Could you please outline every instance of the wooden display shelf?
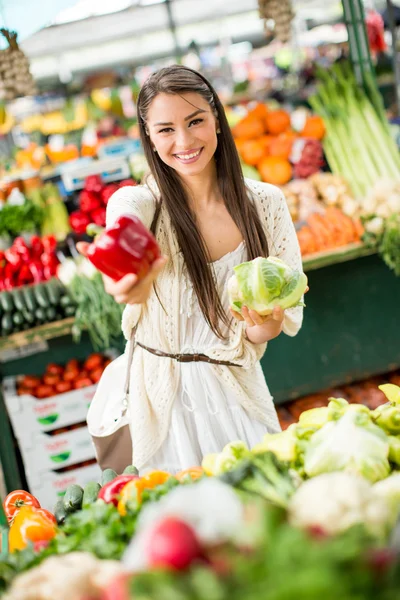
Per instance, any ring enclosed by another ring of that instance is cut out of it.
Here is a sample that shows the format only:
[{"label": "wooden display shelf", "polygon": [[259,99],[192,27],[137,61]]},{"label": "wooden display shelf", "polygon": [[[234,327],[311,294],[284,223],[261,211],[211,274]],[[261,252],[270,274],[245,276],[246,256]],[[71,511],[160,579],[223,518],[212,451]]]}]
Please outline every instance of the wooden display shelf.
[{"label": "wooden display shelf", "polygon": [[63,336],[71,333],[74,320],[74,316],[73,317],[50,323],[44,324],[34,328],[13,334],[9,336],[0,338],[0,350],[8,350],[22,347],[45,340]]},{"label": "wooden display shelf", "polygon": [[374,248],[368,247],[361,242],[356,242],[333,250],[329,250],[308,255],[303,258],[303,265],[304,271],[309,271],[352,260],[362,257],[376,254],[376,250]]}]

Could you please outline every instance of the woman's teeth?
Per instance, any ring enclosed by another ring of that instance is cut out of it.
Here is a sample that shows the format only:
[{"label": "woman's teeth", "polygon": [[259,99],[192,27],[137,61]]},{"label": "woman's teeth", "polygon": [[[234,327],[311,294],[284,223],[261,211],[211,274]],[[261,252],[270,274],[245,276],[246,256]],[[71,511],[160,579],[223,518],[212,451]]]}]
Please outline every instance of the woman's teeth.
[{"label": "woman's teeth", "polygon": [[190,154],[185,155],[181,154],[177,154],[176,156],[180,159],[184,160],[188,160],[193,158],[199,155],[201,150],[199,150],[195,152]]}]

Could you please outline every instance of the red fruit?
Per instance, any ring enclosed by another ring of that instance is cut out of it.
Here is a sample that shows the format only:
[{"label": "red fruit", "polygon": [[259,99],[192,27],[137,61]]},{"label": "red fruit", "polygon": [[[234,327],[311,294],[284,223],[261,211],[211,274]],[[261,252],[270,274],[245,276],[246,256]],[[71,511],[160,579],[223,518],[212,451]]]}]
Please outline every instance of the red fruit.
[{"label": "red fruit", "polygon": [[93,211],[91,214],[92,221],[97,225],[101,227],[104,227],[106,223],[106,209],[102,207],[100,207]]},{"label": "red fruit", "polygon": [[78,389],[92,385],[93,383],[91,379],[89,377],[85,376],[86,377],[80,377],[75,381],[74,386],[75,389]]},{"label": "red fruit", "polygon": [[119,188],[120,187],[116,184],[111,184],[104,187],[101,192],[101,198],[104,205],[107,205],[110,198]]},{"label": "red fruit", "polygon": [[67,392],[71,390],[72,388],[72,384],[68,381],[61,381],[55,385],[55,389],[58,394],[62,394]]},{"label": "red fruit", "polygon": [[151,567],[162,567],[177,570],[183,570],[189,567],[196,559],[200,558],[202,554],[200,544],[193,529],[188,524],[181,520],[173,517],[167,517],[153,527],[147,540],[147,546],[146,550],[149,563]]},{"label": "red fruit", "polygon": [[96,368],[97,368],[103,364],[104,358],[102,354],[98,353],[92,353],[85,361],[83,367],[85,370],[90,371]]},{"label": "red fruit", "polygon": [[41,399],[49,397],[54,395],[54,388],[49,385],[40,385],[34,390],[34,394],[37,398]]},{"label": "red fruit", "polygon": [[103,591],[101,598],[101,600],[130,600],[131,597],[129,591],[129,583],[131,576],[130,574],[121,574],[114,578],[106,587]]},{"label": "red fruit", "polygon": [[66,370],[73,369],[79,370],[79,361],[76,359],[71,359],[66,363],[65,368]]},{"label": "red fruit", "polygon": [[101,207],[101,199],[99,194],[94,192],[89,191],[84,189],[81,193],[79,197],[79,202],[80,210],[85,213],[91,213],[97,209]]},{"label": "red fruit", "polygon": [[104,185],[104,184],[100,176],[101,175],[91,175],[86,178],[85,183],[84,190],[85,190],[96,193],[100,193]]},{"label": "red fruit", "polygon": [[56,375],[61,375],[64,371],[64,367],[63,367],[60,365],[54,363],[50,363],[47,365],[46,372],[47,374]]},{"label": "red fruit", "polygon": [[135,180],[131,179],[127,179],[122,181],[119,183],[119,188],[127,186],[136,186],[137,184],[137,182]]},{"label": "red fruit", "polygon": [[86,229],[90,222],[89,216],[79,210],[78,210],[71,213],[69,219],[72,230],[77,233],[82,234],[86,233]]},{"label": "red fruit", "polygon": [[93,383],[97,383],[100,379],[104,370],[102,366],[99,367],[91,371],[89,375]]}]

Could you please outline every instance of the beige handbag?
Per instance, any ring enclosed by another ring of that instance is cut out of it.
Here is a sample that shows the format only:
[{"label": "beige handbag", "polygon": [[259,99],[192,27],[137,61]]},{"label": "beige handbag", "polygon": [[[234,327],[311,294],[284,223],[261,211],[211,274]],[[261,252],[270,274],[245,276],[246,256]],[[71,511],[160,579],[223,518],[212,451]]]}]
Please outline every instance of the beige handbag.
[{"label": "beige handbag", "polygon": [[135,346],[136,326],[132,331],[127,361],[123,393],[118,393],[118,383],[121,379],[118,374],[126,355],[121,356],[111,363],[104,372],[89,409],[87,417],[88,428],[95,448],[97,461],[101,469],[110,468],[121,474],[125,468],[132,463],[132,441],[129,424],[129,400],[130,374]]}]

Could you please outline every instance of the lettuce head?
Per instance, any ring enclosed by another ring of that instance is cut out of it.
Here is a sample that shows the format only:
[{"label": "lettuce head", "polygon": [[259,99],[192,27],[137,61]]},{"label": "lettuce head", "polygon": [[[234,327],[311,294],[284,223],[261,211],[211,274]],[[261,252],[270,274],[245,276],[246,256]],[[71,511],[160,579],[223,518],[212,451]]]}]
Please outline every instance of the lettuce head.
[{"label": "lettuce head", "polygon": [[307,286],[307,278],[304,273],[293,269],[281,260],[275,257],[264,258],[260,257],[248,262],[242,263],[234,268],[234,274],[228,282],[228,290],[230,302],[232,309],[240,312],[243,306],[256,311],[261,315],[268,315],[273,311],[274,307],[279,306],[285,309],[293,307],[301,304],[301,299]]}]

